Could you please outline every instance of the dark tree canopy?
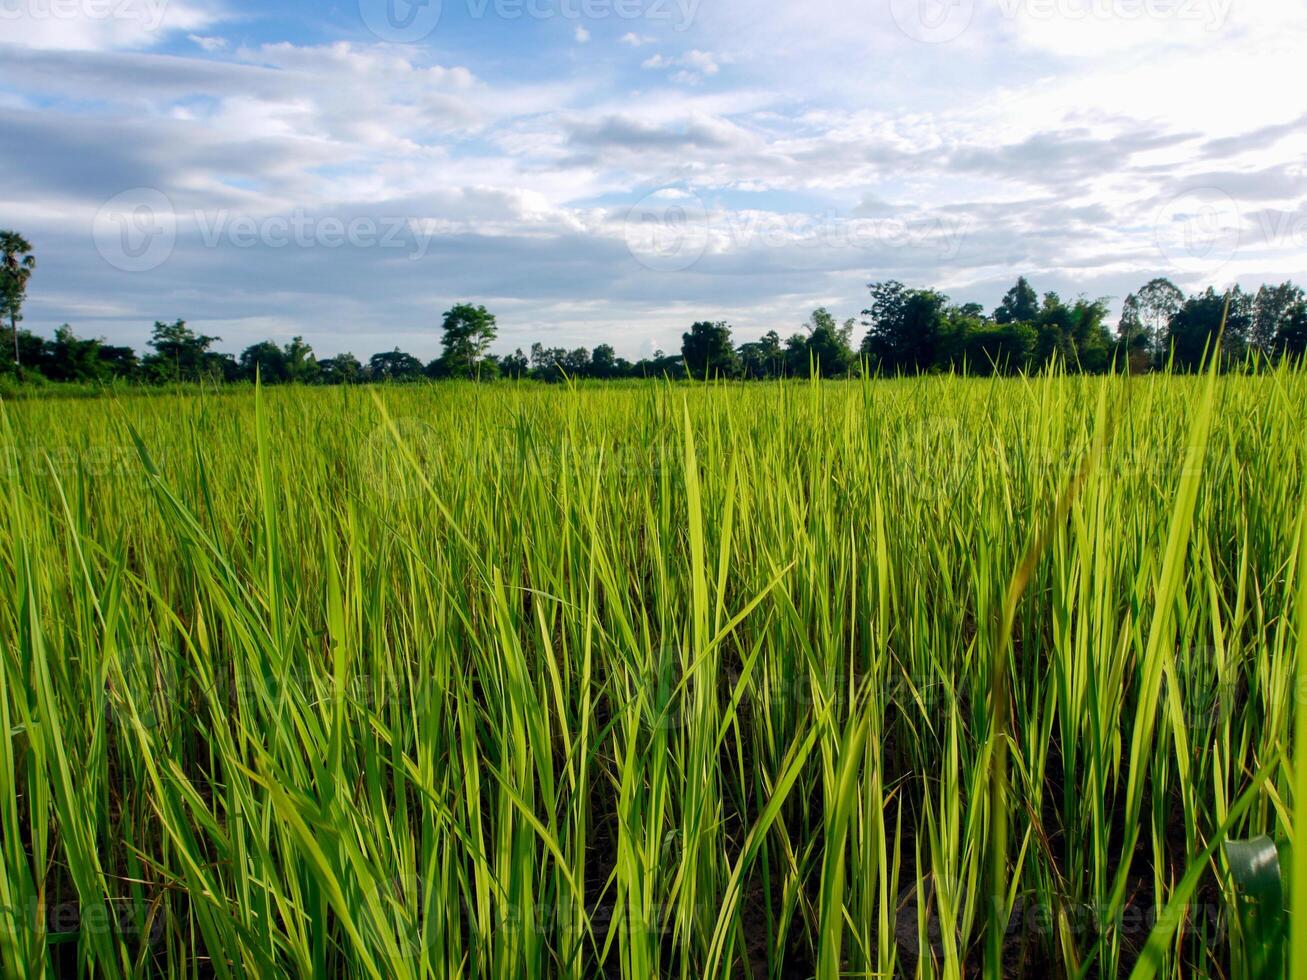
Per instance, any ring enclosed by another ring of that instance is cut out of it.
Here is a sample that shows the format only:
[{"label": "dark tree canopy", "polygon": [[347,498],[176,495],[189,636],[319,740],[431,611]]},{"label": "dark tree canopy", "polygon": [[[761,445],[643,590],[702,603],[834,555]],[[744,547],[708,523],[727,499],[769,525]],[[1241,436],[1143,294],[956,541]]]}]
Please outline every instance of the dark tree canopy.
[{"label": "dark tree canopy", "polygon": [[702,321],[694,323],[689,331],[683,335],[682,352],[687,370],[694,377],[733,377],[737,369],[737,358],[731,342],[731,328],[727,323]]},{"label": "dark tree canopy", "polygon": [[1262,285],[1253,299],[1252,320],[1249,339],[1251,345],[1260,353],[1272,355],[1280,345],[1278,339],[1292,332],[1294,320],[1302,311],[1307,300],[1302,289],[1290,281],[1279,285]]},{"label": "dark tree canopy", "polygon": [[445,376],[467,378],[477,377],[480,364],[497,335],[496,317],[488,312],[484,305],[474,306],[469,303],[463,303],[455,306],[444,314],[442,343]]},{"label": "dark tree canopy", "polygon": [[369,366],[372,377],[381,380],[399,381],[415,379],[423,375],[424,367],[420,360],[396,348],[392,351],[375,354],[370,359]]},{"label": "dark tree canopy", "polygon": [[0,233],[0,316],[8,321],[12,336],[15,365],[22,365],[22,359],[17,325],[22,319],[22,309],[29,281],[36,266],[36,261],[31,244],[19,233],[3,229]]},{"label": "dark tree canopy", "polygon": [[1150,346],[1160,352],[1164,350],[1166,329],[1171,319],[1180,309],[1185,300],[1184,293],[1167,278],[1155,278],[1144,285],[1136,295],[1136,300],[1139,316],[1144,328],[1144,333]]},{"label": "dark tree canopy", "polygon": [[322,383],[331,384],[346,384],[355,383],[362,380],[364,370],[363,366],[353,354],[347,352],[319,361],[319,379]]},{"label": "dark tree canopy", "polygon": [[1123,304],[1122,312],[1117,331],[1118,341],[1129,351],[1147,350],[1151,345],[1149,331],[1143,322],[1139,297],[1134,293],[1130,293]]},{"label": "dark tree canopy", "polygon": [[871,304],[863,313],[864,323],[869,329],[863,340],[861,350],[869,359],[875,369],[891,373],[911,373],[927,369],[934,363],[948,297],[933,290],[908,288],[897,280],[870,284]]},{"label": "dark tree canopy", "polygon": [[283,344],[267,339],[244,348],[238,359],[211,349],[220,338],[196,333],[182,320],[154,323],[149,354],[140,360],[132,349],[80,337],[65,323],[48,341],[20,327],[23,292],[34,264],[29,244],[14,232],[0,232],[0,313],[8,316],[13,343],[0,344],[0,370],[28,381],[97,383],[116,380],[149,383],[236,381],[341,385],[368,382],[400,383],[450,379],[564,382],[634,378],[748,378],[857,377],[865,370],[888,375],[957,370],[980,375],[1040,371],[1055,362],[1066,371],[1101,372],[1115,367],[1144,372],[1174,364],[1180,371],[1199,368],[1206,353],[1218,352],[1226,368],[1303,355],[1307,346],[1307,294],[1292,282],[1264,285],[1253,294],[1236,287],[1223,294],[1212,289],[1187,297],[1168,279],[1155,278],[1125,297],[1114,333],[1107,324],[1109,301],[1080,296],[1070,301],[1051,291],[1039,296],[1028,279],[1021,276],[990,317],[979,302],[953,304],[943,293],[890,280],[869,283],[870,301],[862,316],[866,332],[857,351],[852,348],[855,319],[839,320],[825,307],[814,310],[798,332],[765,331],[758,339],[734,345],[731,326],[723,321],[697,320],[684,335],[680,354],[657,351],[635,362],[622,358],[612,344],[567,348],[532,344],[529,353],[494,354],[489,349],[497,334],[496,318],[482,305],[459,303],[444,314],[440,356],[427,363],[400,349],[374,354],[364,364],[350,352],[320,359],[302,336]]},{"label": "dark tree canopy", "polygon": [[1241,353],[1252,319],[1252,300],[1237,287],[1229,293],[1223,295],[1210,287],[1203,293],[1189,298],[1169,320],[1165,336],[1167,348],[1171,352],[1177,366],[1186,369],[1195,369],[1203,365],[1204,357],[1216,354],[1218,338],[1222,339],[1221,350],[1230,356]]},{"label": "dark tree canopy", "polygon": [[1307,304],[1300,303],[1285,320],[1281,325],[1274,342],[1274,349],[1279,354],[1295,357],[1302,357],[1307,351]]},{"label": "dark tree canopy", "polygon": [[514,379],[526,377],[530,369],[530,361],[519,347],[513,354],[506,355],[500,359],[500,366],[501,376]]},{"label": "dark tree canopy", "polygon": [[615,350],[611,345],[602,344],[595,347],[590,357],[589,373],[591,377],[600,378],[609,378],[618,376],[618,358]]},{"label": "dark tree canopy", "polygon": [[285,356],[281,348],[271,341],[264,341],[247,347],[241,354],[238,360],[241,370],[246,376],[257,376],[266,383],[277,383],[289,380]]},{"label": "dark tree canopy", "polygon": [[156,352],[145,359],[144,366],[149,375],[159,380],[170,381],[224,380],[235,376],[236,364],[232,358],[211,351],[212,345],[222,338],[197,334],[180,319],[171,323],[155,321],[150,344]]},{"label": "dark tree canopy", "polygon": [[57,329],[53,341],[44,346],[42,372],[54,381],[98,381],[108,373],[100,357],[100,341],[92,339],[84,340],[76,337],[70,325],[65,324]]},{"label": "dark tree canopy", "polygon": [[995,311],[993,318],[995,322],[1000,324],[1033,322],[1037,317],[1039,312],[1038,294],[1023,275],[1004,297]]},{"label": "dark tree canopy", "polygon": [[768,332],[758,341],[745,343],[739,347],[737,353],[742,376],[749,379],[758,379],[780,377],[786,373],[786,365],[785,356],[778,333],[773,330]]},{"label": "dark tree canopy", "polygon": [[810,316],[807,349],[812,369],[827,377],[839,377],[848,374],[856,362],[856,356],[850,344],[855,321],[849,318],[841,327],[825,308],[819,308]]}]

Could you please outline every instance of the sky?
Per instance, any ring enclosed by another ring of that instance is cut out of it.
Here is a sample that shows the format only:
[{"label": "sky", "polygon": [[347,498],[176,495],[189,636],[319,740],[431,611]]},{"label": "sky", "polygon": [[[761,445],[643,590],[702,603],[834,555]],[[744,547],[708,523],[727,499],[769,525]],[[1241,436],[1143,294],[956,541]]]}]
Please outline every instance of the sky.
[{"label": "sky", "polygon": [[1307,278],[1307,10],[1305,0],[812,0],[771,5],[736,0],[0,0],[0,227],[22,231],[37,252],[24,325],[44,335],[68,321],[77,333],[144,348],[153,321],[183,319],[233,353],[259,340],[305,337],[320,355],[402,349],[426,358],[438,354],[441,313],[459,301],[483,302],[499,319],[498,349],[614,345],[627,358],[675,349],[694,320],[728,320],[739,343],[773,329],[790,335],[821,305],[842,319],[861,312],[868,282],[891,278],[992,307],[1020,274],[1040,290],[1120,301],[1148,279],[1165,274],[1186,290]]}]

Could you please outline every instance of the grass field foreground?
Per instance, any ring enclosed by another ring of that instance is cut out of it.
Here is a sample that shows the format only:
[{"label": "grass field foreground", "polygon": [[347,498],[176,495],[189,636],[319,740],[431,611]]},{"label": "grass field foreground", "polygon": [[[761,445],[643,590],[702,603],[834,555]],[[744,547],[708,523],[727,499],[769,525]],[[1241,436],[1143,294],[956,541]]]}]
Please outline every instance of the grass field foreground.
[{"label": "grass field foreground", "polygon": [[0,530],[0,957],[7,975],[465,977],[999,976],[1253,976],[1222,841],[1268,835],[1286,850],[1293,837],[1295,698],[1307,627],[1302,573],[1307,375],[1287,369],[1258,377],[1066,377],[706,385],[485,386],[313,389],[5,404]]}]

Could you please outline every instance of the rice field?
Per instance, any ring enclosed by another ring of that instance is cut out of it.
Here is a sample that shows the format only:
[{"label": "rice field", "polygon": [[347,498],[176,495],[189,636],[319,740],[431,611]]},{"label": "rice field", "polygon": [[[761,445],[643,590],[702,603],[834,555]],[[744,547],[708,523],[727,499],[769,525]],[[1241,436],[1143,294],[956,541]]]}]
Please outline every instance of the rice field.
[{"label": "rice field", "polygon": [[735,978],[1040,976],[1253,977],[1307,964],[1303,920],[1284,938],[1283,902],[1251,900],[1224,842],[1268,836],[1280,849],[1285,894],[1307,877],[1307,853],[1293,853],[1295,700],[1307,655],[1304,512],[1307,375],[1287,368],[1263,376],[959,378],[726,385],[486,385],[274,390],[4,404],[0,556],[0,959],[5,976]]}]

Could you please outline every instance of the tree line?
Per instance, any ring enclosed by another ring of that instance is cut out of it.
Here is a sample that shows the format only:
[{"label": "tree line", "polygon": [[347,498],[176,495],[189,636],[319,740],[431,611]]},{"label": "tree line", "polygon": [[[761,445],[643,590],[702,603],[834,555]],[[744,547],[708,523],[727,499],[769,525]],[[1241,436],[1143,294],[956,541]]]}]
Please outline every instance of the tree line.
[{"label": "tree line", "polygon": [[1136,373],[1170,365],[1183,370],[1196,368],[1220,340],[1220,355],[1231,365],[1302,356],[1307,348],[1307,295],[1291,282],[1260,287],[1256,292],[1207,290],[1187,296],[1167,279],[1154,279],[1126,298],[1116,329],[1108,325],[1109,302],[1080,297],[1068,302],[1052,291],[1041,295],[1022,276],[991,313],[976,303],[955,304],[938,290],[912,288],[894,280],[870,282],[868,308],[842,322],[822,307],[784,340],[774,329],[755,341],[736,344],[729,322],[696,321],[683,336],[681,352],[628,361],[607,344],[570,350],[537,345],[502,356],[489,351],[497,336],[496,317],[482,305],[461,302],[443,315],[440,356],[427,362],[398,349],[373,354],[365,363],[349,352],[321,359],[299,335],[283,345],[269,340],[251,345],[235,356],[212,349],[222,338],[196,333],[183,320],[155,322],[147,353],[77,336],[67,323],[46,340],[19,327],[26,290],[37,264],[30,244],[15,232],[0,231],[0,315],[10,328],[12,345],[0,345],[0,372],[29,380],[94,383],[121,380],[145,383],[193,381],[324,384],[453,379],[488,380],[530,378],[543,381],[681,376],[762,379],[809,376],[846,377],[865,373],[896,374],[954,370],[978,374],[1030,372],[1057,361],[1070,370],[1101,372],[1128,364]]}]

